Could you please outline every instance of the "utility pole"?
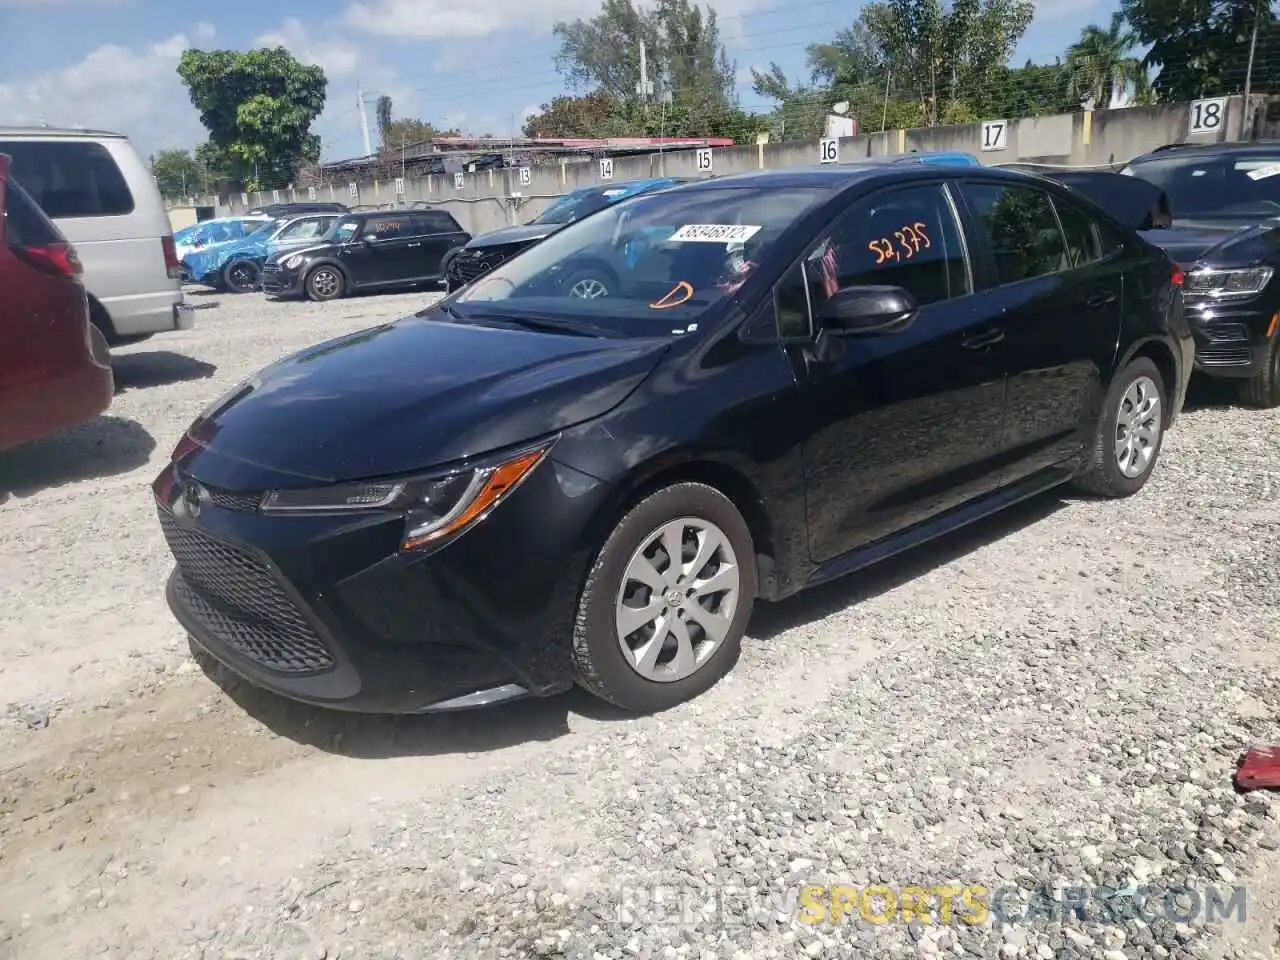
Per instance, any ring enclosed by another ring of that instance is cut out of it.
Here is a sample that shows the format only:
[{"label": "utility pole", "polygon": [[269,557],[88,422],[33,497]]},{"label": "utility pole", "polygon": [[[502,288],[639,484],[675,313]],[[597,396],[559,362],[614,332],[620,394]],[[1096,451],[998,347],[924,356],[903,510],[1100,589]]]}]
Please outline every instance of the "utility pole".
[{"label": "utility pole", "polygon": [[[1253,69],[1260,14],[1261,0],[1256,0],[1255,5],[1254,17],[1243,94],[1243,103],[1239,139],[1246,139],[1245,130],[1246,122],[1252,120],[1250,105],[1252,69]],[[1252,134],[1253,124],[1249,122],[1249,133]]]},{"label": "utility pole", "polygon": [[639,62],[640,78],[636,88],[637,95],[641,98],[647,115],[649,98],[654,94],[654,84],[649,80],[648,73],[647,52],[645,42],[642,38],[639,43]]},{"label": "utility pole", "polygon": [[364,146],[365,156],[371,156],[373,153],[370,132],[366,110],[365,97],[362,89],[358,83],[357,89],[360,126]]}]

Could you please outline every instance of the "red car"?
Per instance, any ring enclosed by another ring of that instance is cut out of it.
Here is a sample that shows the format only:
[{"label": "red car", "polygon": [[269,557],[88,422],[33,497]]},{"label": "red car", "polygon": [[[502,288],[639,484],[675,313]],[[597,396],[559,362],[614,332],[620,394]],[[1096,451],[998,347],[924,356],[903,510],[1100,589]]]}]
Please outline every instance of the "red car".
[{"label": "red car", "polygon": [[75,249],[9,173],[10,157],[0,153],[0,425],[0,449],[5,449],[90,419],[108,408],[115,390],[107,344],[90,322],[87,295],[81,279],[82,268]]}]

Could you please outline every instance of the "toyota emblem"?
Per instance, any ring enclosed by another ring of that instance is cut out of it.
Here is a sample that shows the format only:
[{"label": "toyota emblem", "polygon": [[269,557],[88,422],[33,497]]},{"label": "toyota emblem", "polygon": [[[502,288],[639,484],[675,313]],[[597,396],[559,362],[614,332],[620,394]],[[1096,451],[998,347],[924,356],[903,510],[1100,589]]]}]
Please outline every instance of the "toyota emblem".
[{"label": "toyota emblem", "polygon": [[185,487],[182,495],[184,508],[187,515],[194,518],[199,516],[205,497],[205,493],[198,483],[191,483]]}]

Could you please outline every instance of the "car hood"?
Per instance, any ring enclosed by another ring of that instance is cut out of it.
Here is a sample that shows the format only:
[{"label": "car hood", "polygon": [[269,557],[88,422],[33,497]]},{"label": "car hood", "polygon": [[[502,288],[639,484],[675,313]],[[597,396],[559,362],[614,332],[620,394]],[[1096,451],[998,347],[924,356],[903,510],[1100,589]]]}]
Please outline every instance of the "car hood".
[{"label": "car hood", "polygon": [[314,253],[332,251],[336,245],[327,243],[313,243],[309,245],[301,245],[295,248],[281,248],[270,252],[267,262],[278,264],[283,260],[289,257],[300,254],[305,255]]},{"label": "car hood", "polygon": [[509,227],[486,233],[474,238],[467,244],[468,248],[490,247],[522,242],[541,240],[562,228],[563,224],[527,224],[518,226]]},{"label": "car hood", "polygon": [[1199,262],[1209,263],[1214,266],[1242,266],[1261,261],[1272,262],[1280,251],[1280,224],[1266,223],[1253,225],[1190,230],[1178,229],[1144,231],[1142,236],[1165,251],[1180,266],[1189,267]]},{"label": "car hood", "polygon": [[192,424],[187,436],[199,447],[182,459],[184,467],[209,485],[246,489],[372,478],[423,470],[543,436],[599,416],[623,401],[650,374],[669,345],[666,339],[607,339],[451,323],[415,316],[322,343],[273,364],[213,405]]},{"label": "car hood", "polygon": [[281,241],[270,241],[264,245],[264,253],[269,257],[274,256],[279,253],[294,253],[317,246],[316,237],[297,239],[288,239]]}]

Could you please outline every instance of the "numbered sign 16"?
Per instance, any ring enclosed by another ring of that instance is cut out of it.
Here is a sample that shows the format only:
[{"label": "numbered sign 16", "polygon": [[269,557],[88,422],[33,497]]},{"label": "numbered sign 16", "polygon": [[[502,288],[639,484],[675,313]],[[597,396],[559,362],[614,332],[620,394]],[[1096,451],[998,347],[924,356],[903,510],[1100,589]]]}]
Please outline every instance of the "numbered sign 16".
[{"label": "numbered sign 16", "polygon": [[519,182],[521,186],[529,186],[531,183],[531,168],[526,166],[519,168]]},{"label": "numbered sign 16", "polygon": [[703,174],[710,174],[713,170],[713,152],[711,148],[703,148],[696,151],[696,168],[698,173]]},{"label": "numbered sign 16", "polygon": [[397,195],[403,195],[405,192],[404,178],[395,178],[395,191]]},{"label": "numbered sign 16", "polygon": [[1227,98],[1198,99],[1190,104],[1189,117],[1189,134],[1210,134],[1215,133],[1221,129],[1223,124]]},{"label": "numbered sign 16", "polygon": [[1007,134],[1008,122],[1003,120],[982,121],[981,130],[981,151],[1001,151],[1007,149]]},{"label": "numbered sign 16", "polygon": [[454,183],[455,189],[463,189],[465,185],[465,176],[461,171],[454,173]]},{"label": "numbered sign 16", "polygon": [[820,140],[819,162],[824,163],[831,163],[838,162],[839,158],[839,140],[834,138]]},{"label": "numbered sign 16", "polygon": [[603,180],[611,180],[613,177],[613,158],[604,158],[599,161],[600,178]]},{"label": "numbered sign 16", "polygon": [[348,186],[348,190],[349,194],[352,198],[358,197],[358,186],[356,182],[351,182]]},{"label": "numbered sign 16", "polygon": [[312,186],[308,188],[308,195],[309,199],[313,201],[317,199],[317,191],[316,187]]}]

